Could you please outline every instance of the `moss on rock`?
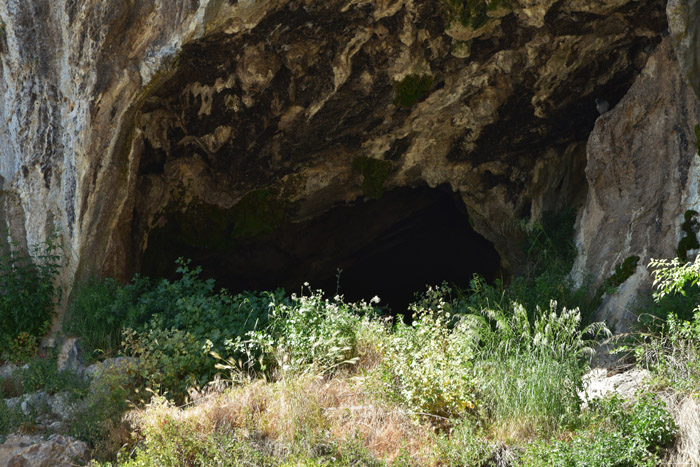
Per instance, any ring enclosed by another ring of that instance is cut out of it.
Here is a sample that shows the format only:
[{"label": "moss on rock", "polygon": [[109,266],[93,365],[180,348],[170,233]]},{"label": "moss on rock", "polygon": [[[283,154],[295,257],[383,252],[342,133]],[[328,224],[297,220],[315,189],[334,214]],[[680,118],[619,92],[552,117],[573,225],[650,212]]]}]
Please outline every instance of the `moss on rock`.
[{"label": "moss on rock", "polygon": [[393,103],[402,107],[409,108],[413,106],[417,101],[425,96],[431,88],[433,81],[433,77],[430,75],[426,75],[420,76],[415,74],[411,74],[399,81],[395,80],[392,81],[396,95]]},{"label": "moss on rock", "polygon": [[386,179],[390,173],[393,167],[392,162],[378,159],[369,158],[364,156],[353,159],[353,170],[361,172],[362,176],[362,188],[364,195],[369,198],[378,199],[382,197],[383,193],[383,186]]},{"label": "moss on rock", "polygon": [[512,11],[512,0],[443,0],[447,5],[450,11],[451,21],[457,21],[464,26],[478,29],[484,26],[491,18],[503,16],[504,11]]}]

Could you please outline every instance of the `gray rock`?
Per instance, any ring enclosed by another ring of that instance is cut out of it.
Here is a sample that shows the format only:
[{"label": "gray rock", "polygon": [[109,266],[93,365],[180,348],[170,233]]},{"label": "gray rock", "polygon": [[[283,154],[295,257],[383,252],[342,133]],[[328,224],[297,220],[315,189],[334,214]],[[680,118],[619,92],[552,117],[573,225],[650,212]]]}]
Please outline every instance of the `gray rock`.
[{"label": "gray rock", "polygon": [[635,368],[627,371],[616,373],[604,368],[595,368],[583,376],[584,386],[584,390],[578,394],[585,406],[591,401],[598,398],[602,398],[612,394],[617,394],[624,399],[632,399],[640,388],[642,387],[649,374],[647,370]]},{"label": "gray rock", "polygon": [[70,370],[80,375],[84,372],[84,367],[82,359],[82,352],[78,343],[78,338],[73,337],[65,340],[62,344],[58,355],[57,362],[58,371],[61,372],[66,370]]},{"label": "gray rock", "polygon": [[588,141],[586,175],[589,189],[576,238],[576,245],[579,253],[571,274],[578,285],[590,279],[593,291],[615,272],[616,266],[632,256],[639,256],[637,269],[615,292],[605,298],[595,319],[608,321],[608,326],[619,332],[625,332],[634,318],[631,312],[636,298],[652,286],[652,278],[645,266],[651,258],[669,258],[675,256],[685,210],[700,208],[697,181],[700,177],[700,160],[695,143],[694,127],[700,119],[700,106],[681,74],[668,37],[652,53],[637,80],[624,97],[606,117],[598,119]]},{"label": "gray rock", "polygon": [[87,444],[67,436],[57,435],[52,435],[47,438],[41,436],[19,435],[10,435],[0,447],[0,465],[11,467],[73,467],[87,460]]},{"label": "gray rock", "polygon": [[13,374],[18,368],[15,364],[11,363],[7,363],[1,366],[0,367],[0,379],[10,378]]},{"label": "gray rock", "polygon": [[111,358],[95,364],[93,364],[87,367],[84,372],[85,376],[89,377],[93,379],[100,378],[106,371],[119,371],[130,365],[135,363],[136,359],[132,357],[118,357],[114,358]]}]

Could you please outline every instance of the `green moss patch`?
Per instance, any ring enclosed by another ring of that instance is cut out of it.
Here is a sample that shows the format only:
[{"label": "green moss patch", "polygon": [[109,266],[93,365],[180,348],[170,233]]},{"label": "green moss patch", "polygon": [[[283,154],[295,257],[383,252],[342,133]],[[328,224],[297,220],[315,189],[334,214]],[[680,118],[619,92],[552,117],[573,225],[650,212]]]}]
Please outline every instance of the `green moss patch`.
[{"label": "green moss patch", "polygon": [[698,152],[698,156],[700,156],[700,124],[699,124],[695,126],[694,130],[696,137],[696,141],[697,139],[696,145]]},{"label": "green moss patch", "polygon": [[684,215],[684,221],[681,225],[681,229],[684,234],[679,243],[677,249],[677,257],[683,262],[688,262],[687,252],[693,250],[700,248],[700,244],[697,238],[697,233],[700,228],[700,222],[697,221],[698,212],[693,210],[687,210]]},{"label": "green moss patch", "polygon": [[241,200],[233,209],[233,215],[234,227],[232,233],[232,238],[250,238],[272,233],[278,229],[284,220],[286,215],[286,211],[284,205],[271,190],[256,190],[245,195]]},{"label": "green moss patch", "polygon": [[393,162],[365,157],[358,157],[353,160],[353,170],[361,172],[362,176],[362,188],[364,195],[369,198],[378,199],[382,197],[383,193],[383,186],[386,179],[390,173],[393,167]]},{"label": "green moss patch", "polygon": [[413,106],[417,101],[425,96],[429,91],[433,82],[433,77],[429,75],[420,76],[415,74],[411,74],[399,81],[393,80],[392,83],[393,84],[396,96],[393,103],[402,107],[409,108]]},{"label": "green moss patch", "polygon": [[512,9],[512,0],[443,0],[450,12],[450,21],[457,21],[465,27],[471,27],[474,29],[478,29],[484,26],[491,18],[491,14],[501,9]]}]

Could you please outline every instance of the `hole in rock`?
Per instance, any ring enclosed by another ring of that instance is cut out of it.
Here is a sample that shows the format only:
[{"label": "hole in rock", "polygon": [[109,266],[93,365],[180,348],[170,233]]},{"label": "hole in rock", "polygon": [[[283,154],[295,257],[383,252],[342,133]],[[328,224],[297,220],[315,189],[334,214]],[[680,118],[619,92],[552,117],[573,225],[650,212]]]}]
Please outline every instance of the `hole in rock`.
[{"label": "hole in rock", "polygon": [[[206,236],[220,236],[220,226],[228,224],[220,219],[208,221],[205,217],[170,216],[167,227],[151,232],[140,272],[144,275],[174,277],[174,259],[180,256],[190,258],[193,264],[202,267],[204,276],[216,278],[217,285],[234,293],[246,290],[285,288],[289,292],[300,291],[304,282],[309,282],[313,289],[323,289],[329,295],[335,294],[337,287],[337,270],[341,270],[339,291],[348,300],[370,299],[376,295],[396,314],[404,314],[415,293],[424,291],[427,285],[439,284],[445,281],[465,287],[475,272],[492,281],[498,273],[500,259],[492,244],[472,229],[461,199],[448,189],[431,189],[423,187],[414,189],[404,188],[392,190],[379,199],[335,207],[324,214],[304,222],[283,222],[274,230],[256,238],[240,239],[227,246]],[[201,222],[196,233],[192,234],[191,229]]]}]

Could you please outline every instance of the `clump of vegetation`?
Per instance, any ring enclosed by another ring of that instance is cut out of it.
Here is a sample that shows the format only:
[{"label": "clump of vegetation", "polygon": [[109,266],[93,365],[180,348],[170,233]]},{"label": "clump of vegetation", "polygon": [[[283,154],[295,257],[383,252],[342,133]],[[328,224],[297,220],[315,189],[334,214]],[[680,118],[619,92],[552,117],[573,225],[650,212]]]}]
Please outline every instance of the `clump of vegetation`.
[{"label": "clump of vegetation", "polygon": [[658,465],[661,451],[670,445],[674,438],[677,428],[664,403],[648,394],[633,402],[626,402],[617,397],[594,401],[593,406],[585,416],[587,422],[585,428],[570,434],[571,439],[550,441],[538,440],[529,445],[520,462],[522,466],[568,465],[576,466],[601,467],[613,465],[618,466],[639,466]]},{"label": "clump of vegetation", "polygon": [[15,243],[9,243],[0,249],[0,323],[0,354],[4,354],[4,358],[11,360],[23,360],[36,350],[38,339],[48,331],[57,301],[60,296],[60,288],[54,283],[59,270],[60,250],[55,235],[45,242],[32,248],[30,253],[23,250]]},{"label": "clump of vegetation", "polygon": [[370,158],[362,156],[354,159],[352,164],[353,170],[358,171],[362,174],[362,189],[365,196],[372,199],[378,199],[382,197],[383,193],[383,186],[386,179],[391,172],[393,166],[392,162],[378,159]]},{"label": "clump of vegetation", "polygon": [[700,244],[697,238],[697,233],[700,228],[700,222],[697,221],[698,212],[693,210],[687,210],[684,215],[684,221],[681,225],[681,231],[683,232],[683,236],[679,242],[677,249],[677,257],[683,262],[688,262],[688,252],[700,248]]},{"label": "clump of vegetation", "polygon": [[245,195],[236,205],[233,209],[233,220],[234,224],[232,234],[232,238],[249,238],[271,233],[277,230],[284,220],[286,215],[283,203],[276,196],[271,190],[255,190]]},{"label": "clump of vegetation", "polygon": [[698,152],[698,156],[700,156],[700,124],[699,124],[695,126],[694,130],[697,142],[697,144],[696,142]]},{"label": "clump of vegetation", "polygon": [[426,95],[431,89],[433,82],[433,77],[430,75],[425,75],[409,74],[401,80],[392,80],[392,84],[394,88],[396,96],[394,100],[394,104],[406,108],[411,108],[415,103]]},{"label": "clump of vegetation", "polygon": [[[73,433],[94,445],[101,459],[116,461],[118,465],[259,465],[398,466],[487,465],[506,461],[513,465],[611,465],[630,466],[655,465],[678,430],[664,405],[652,392],[630,402],[615,398],[583,404],[579,394],[594,348],[610,333],[602,323],[588,324],[580,306],[591,306],[588,291],[575,288],[566,278],[576,253],[572,242],[574,212],[566,210],[524,230],[524,249],[530,263],[528,273],[506,285],[475,277],[466,291],[445,285],[430,287],[411,304],[412,322],[383,317],[377,301],[349,303],[341,296],[328,297],[307,285],[299,295],[278,291],[235,295],[215,291],[215,282],[199,278],[200,270],[180,260],[178,281],[154,281],[138,277],[126,285],[93,282],[78,292],[67,324],[88,340],[106,348],[96,356],[121,353],[138,358],[101,381],[71,425]],[[670,316],[664,320],[661,333],[635,343],[639,361],[661,376],[666,371],[681,375],[672,385],[687,377],[697,385],[700,325]],[[659,298],[685,293],[700,282],[700,263],[655,262]],[[102,325],[88,314],[115,315],[112,325],[120,331],[101,342],[86,329]],[[607,286],[618,286],[633,272],[639,259],[631,257],[617,267]],[[131,427],[120,421],[128,399],[137,404],[129,416]]]},{"label": "clump of vegetation", "polygon": [[489,20],[489,14],[498,10],[512,10],[512,0],[443,0],[449,8],[451,19],[457,21],[465,27],[471,27],[474,29],[478,29],[484,26]]}]

